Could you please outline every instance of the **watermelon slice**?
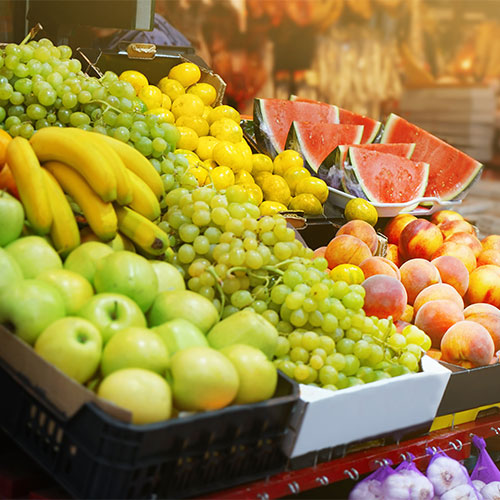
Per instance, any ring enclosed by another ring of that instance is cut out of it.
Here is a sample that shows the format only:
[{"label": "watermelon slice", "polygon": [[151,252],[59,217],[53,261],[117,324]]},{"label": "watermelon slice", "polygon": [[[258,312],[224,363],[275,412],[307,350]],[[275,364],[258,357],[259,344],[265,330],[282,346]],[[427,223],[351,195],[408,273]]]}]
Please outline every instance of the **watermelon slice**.
[{"label": "watermelon slice", "polygon": [[[424,162],[416,162],[400,156],[359,148],[349,148],[348,156],[350,165],[345,164],[343,183],[345,191],[357,197],[361,197],[375,203],[405,203],[423,196],[427,186],[429,174],[429,165]],[[408,211],[415,207],[407,207]]]},{"label": "watermelon slice", "polygon": [[281,99],[268,99],[256,98],[254,101],[254,124],[257,143],[260,149],[267,152],[272,158],[284,150],[289,130],[293,121],[305,121],[317,123],[339,123],[337,107],[325,103],[297,102]]},{"label": "watermelon slice", "polygon": [[387,119],[381,141],[382,143],[405,142],[412,142],[416,144],[411,160],[428,162],[430,166],[429,181],[425,193],[425,197],[436,197],[442,200],[458,200],[463,198],[475,180],[479,179],[482,169],[482,164],[437,137],[396,115],[392,113]]},{"label": "watermelon slice", "polygon": [[374,150],[379,152],[392,154],[397,156],[401,156],[409,159],[411,158],[415,147],[415,143],[390,143],[386,144],[376,143],[371,144],[349,144],[339,145],[336,152],[336,159],[335,161],[336,165],[342,165],[346,160],[349,148],[352,147]]},{"label": "watermelon slice", "polygon": [[[353,112],[342,108],[338,108],[339,114],[339,123],[344,124],[364,125],[364,132],[360,142],[361,144],[372,143],[380,136],[382,129],[382,123],[379,121]],[[302,98],[292,94],[289,99],[296,102],[311,102],[319,103],[319,101],[315,101],[310,99]]]},{"label": "watermelon slice", "polygon": [[363,126],[357,125],[346,125],[330,123],[316,123],[297,121],[293,121],[286,142],[286,149],[292,149],[301,153],[304,159],[306,167],[310,169],[313,173],[317,172],[320,166],[330,168],[334,162],[333,152],[340,144],[349,143],[359,143],[363,133]]}]

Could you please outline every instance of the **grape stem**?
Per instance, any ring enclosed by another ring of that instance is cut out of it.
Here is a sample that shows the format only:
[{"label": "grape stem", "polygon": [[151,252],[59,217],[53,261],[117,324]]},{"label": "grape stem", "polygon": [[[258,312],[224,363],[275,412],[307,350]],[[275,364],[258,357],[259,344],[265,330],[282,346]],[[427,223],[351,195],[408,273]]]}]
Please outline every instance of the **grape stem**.
[{"label": "grape stem", "polygon": [[102,104],[106,107],[104,111],[111,109],[120,114],[121,112],[122,111],[107,102],[99,99],[96,99],[92,100],[85,104],[90,104],[97,103]]},{"label": "grape stem", "polygon": [[219,276],[215,270],[213,266],[208,266],[206,269],[207,273],[208,272],[214,277],[215,281],[215,286],[220,296],[221,300],[221,304],[219,314],[219,319],[221,319],[225,305],[225,294],[222,288],[221,283],[222,285],[222,280]]}]

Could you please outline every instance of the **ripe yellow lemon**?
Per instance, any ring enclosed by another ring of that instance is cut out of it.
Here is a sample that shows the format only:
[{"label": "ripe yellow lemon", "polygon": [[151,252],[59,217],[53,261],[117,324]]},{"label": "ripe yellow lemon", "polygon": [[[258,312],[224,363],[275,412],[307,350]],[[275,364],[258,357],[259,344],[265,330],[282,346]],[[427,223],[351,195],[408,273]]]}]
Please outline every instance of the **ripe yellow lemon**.
[{"label": "ripe yellow lemon", "polygon": [[306,215],[319,215],[323,213],[323,207],[319,200],[313,195],[304,193],[296,196],[292,198],[288,207],[292,210],[299,210],[303,211]]},{"label": "ripe yellow lemon", "polygon": [[240,170],[235,176],[235,184],[255,184],[254,180],[252,176],[248,171],[244,170]]},{"label": "ripe yellow lemon", "polygon": [[199,186],[203,186],[209,179],[208,171],[205,168],[201,167],[191,167],[188,171],[195,176],[198,182]]},{"label": "ripe yellow lemon", "polygon": [[200,116],[201,118],[204,109],[204,105],[201,99],[197,96],[189,94],[183,94],[175,99],[172,103],[171,110],[177,120],[181,116]]},{"label": "ripe yellow lemon", "polygon": [[273,162],[273,172],[277,175],[283,175],[289,168],[296,167],[304,167],[304,162],[302,156],[297,152],[293,150],[285,150],[276,156]]},{"label": "ripe yellow lemon", "polygon": [[227,141],[219,141],[215,146],[212,151],[212,158],[216,161],[218,165],[228,166],[234,173],[236,173],[243,169],[244,164],[244,160],[242,154],[237,145],[231,142]]},{"label": "ripe yellow lemon", "polygon": [[265,176],[261,187],[266,201],[275,201],[287,206],[290,201],[291,197],[290,189],[283,177],[276,175]]},{"label": "ripe yellow lemon", "polygon": [[199,157],[202,161],[213,158],[213,150],[215,146],[219,143],[219,140],[211,136],[203,136],[199,138],[198,146],[196,152]]},{"label": "ripe yellow lemon", "polygon": [[185,94],[185,90],[181,83],[176,80],[173,80],[167,77],[164,77],[159,81],[158,86],[162,92],[170,98],[172,102],[181,95]]},{"label": "ripe yellow lemon", "polygon": [[270,157],[264,154],[258,153],[252,155],[252,166],[253,164],[252,173],[257,174],[261,172],[268,172],[273,173],[273,163]]},{"label": "ripe yellow lemon", "polygon": [[255,182],[261,187],[266,177],[274,175],[270,172],[264,171],[266,172],[260,172],[258,173],[253,175]]},{"label": "ripe yellow lemon", "polygon": [[212,159],[206,159],[202,161],[204,168],[208,169],[206,170],[211,170],[217,167],[218,166],[216,162]]},{"label": "ripe yellow lemon", "polygon": [[218,139],[222,140],[226,140],[235,143],[242,141],[243,137],[242,129],[239,124],[230,119],[226,118],[222,118],[213,122],[210,126],[210,134]]},{"label": "ripe yellow lemon", "polygon": [[188,87],[198,82],[201,76],[201,72],[199,67],[195,64],[190,62],[186,62],[177,65],[171,68],[168,75],[169,78],[176,80],[184,87]]},{"label": "ripe yellow lemon", "polygon": [[263,201],[263,195],[262,191],[259,186],[254,183],[248,183],[242,185],[247,193],[248,194],[249,202],[254,204],[257,206],[261,205]]},{"label": "ripe yellow lemon", "polygon": [[162,107],[169,110],[171,109],[172,101],[170,97],[167,94],[163,93],[162,94],[162,103],[161,107]]},{"label": "ripe yellow lemon", "polygon": [[240,113],[234,108],[228,105],[221,105],[213,108],[208,114],[207,121],[211,124],[216,121],[225,118],[231,119],[239,125],[240,121]]},{"label": "ripe yellow lemon", "polygon": [[188,160],[190,166],[193,167],[198,166],[199,162],[200,164],[200,160],[198,157],[194,152],[187,149],[181,149],[179,148],[174,151],[175,154],[183,154]]},{"label": "ripe yellow lemon", "polygon": [[265,201],[260,204],[259,208],[262,216],[266,216],[267,215],[271,216],[280,212],[283,212],[288,210],[286,206],[278,202],[274,201]]},{"label": "ripe yellow lemon", "polygon": [[186,149],[190,151],[194,151],[197,148],[199,140],[198,136],[194,130],[188,127],[178,126],[177,128],[179,132],[180,136],[177,146],[180,149]]},{"label": "ripe yellow lemon", "polygon": [[296,184],[295,189],[295,194],[297,195],[305,193],[306,194],[313,194],[322,204],[325,203],[328,197],[328,189],[327,185],[323,180],[313,176],[309,176],[299,180]]},{"label": "ripe yellow lemon", "polygon": [[162,94],[161,90],[157,87],[152,85],[148,85],[141,87],[138,96],[145,104],[148,110],[157,108],[161,107],[162,101]]},{"label": "ripe yellow lemon", "polygon": [[364,274],[361,268],[355,265],[351,264],[340,264],[335,267],[330,271],[329,276],[333,281],[343,281],[349,284],[360,284],[365,280]]},{"label": "ripe yellow lemon", "polygon": [[129,83],[134,87],[136,94],[138,94],[141,88],[145,86],[149,85],[148,79],[145,75],[138,71],[132,70],[126,70],[121,73],[119,77],[120,80],[125,81]]},{"label": "ripe yellow lemon", "polygon": [[283,177],[287,183],[290,189],[292,195],[296,195],[295,190],[297,184],[299,180],[310,177],[310,172],[302,167],[292,167],[287,169],[283,175]]},{"label": "ripe yellow lemon", "polygon": [[175,122],[175,118],[173,114],[167,109],[160,107],[158,108],[154,108],[145,112],[145,115],[154,115],[158,117],[158,122],[161,123],[169,123],[173,124]]},{"label": "ripe yellow lemon", "polygon": [[195,130],[195,131],[199,137],[206,136],[208,135],[209,129],[208,122],[200,116],[196,116],[182,115],[177,118],[176,122],[175,122],[177,126],[185,126]]},{"label": "ripe yellow lemon", "polygon": [[378,220],[378,214],[376,208],[368,201],[362,198],[354,198],[349,201],[346,205],[344,211],[345,218],[349,221],[352,220],[362,220],[374,226]]},{"label": "ripe yellow lemon", "polygon": [[234,174],[231,169],[225,166],[219,166],[211,170],[209,174],[212,182],[216,190],[220,190],[224,189],[234,184]]},{"label": "ripe yellow lemon", "polygon": [[209,106],[213,104],[217,96],[217,92],[215,88],[210,84],[201,82],[202,83],[197,83],[190,87],[186,92],[196,95],[202,99],[205,105]]}]

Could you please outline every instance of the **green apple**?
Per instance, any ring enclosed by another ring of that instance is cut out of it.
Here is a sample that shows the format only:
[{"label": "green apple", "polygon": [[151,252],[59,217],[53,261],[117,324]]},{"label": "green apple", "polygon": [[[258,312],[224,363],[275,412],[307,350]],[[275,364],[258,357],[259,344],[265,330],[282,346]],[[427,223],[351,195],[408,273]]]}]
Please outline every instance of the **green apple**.
[{"label": "green apple", "polygon": [[136,302],[144,313],[148,310],[156,297],[158,289],[158,281],[154,269],[147,259],[137,254],[127,251],[117,251],[105,257],[98,262],[94,278],[94,285],[97,292],[119,293],[127,296]]},{"label": "green apple", "polygon": [[36,280],[20,280],[15,282],[0,293],[0,323],[4,323],[16,334],[27,343],[33,344],[44,329],[56,320],[65,316],[64,300],[57,288],[53,285],[43,281]]},{"label": "green apple", "polygon": [[96,262],[100,259],[114,252],[107,244],[95,241],[88,241],[75,248],[67,257],[64,263],[64,268],[80,274],[85,278],[93,285],[94,283],[94,276],[96,268]]},{"label": "green apple", "polygon": [[164,378],[154,372],[138,368],[127,368],[113,372],[102,380],[97,392],[98,396],[132,412],[132,423],[140,425],[160,422],[170,418],[172,409],[172,395],[170,387]]},{"label": "green apple", "polygon": [[233,314],[216,324],[210,331],[207,336],[209,344],[216,349],[220,349],[226,346],[234,344],[246,344],[260,349],[269,359],[273,358],[276,350],[279,334],[275,327],[262,316],[251,310],[244,310]]},{"label": "green apple", "polygon": [[101,373],[106,376],[115,371],[125,368],[142,368],[153,371],[160,374],[165,374],[169,361],[169,357],[167,349],[160,337],[154,332],[146,328],[134,327],[129,327],[115,333],[108,341],[104,348],[101,363]]},{"label": "green apple", "polygon": [[203,346],[208,347],[208,342],[205,336],[200,329],[188,321],[182,318],[178,318],[162,324],[156,327],[152,328],[161,338],[165,343],[170,356],[173,356],[177,351],[195,346]]},{"label": "green apple", "polygon": [[154,301],[148,314],[148,321],[150,326],[157,326],[173,319],[181,318],[185,319],[195,325],[205,334],[218,321],[219,317],[217,310],[211,301],[204,297],[194,292],[187,290],[160,292]]},{"label": "green apple", "polygon": [[44,271],[37,276],[37,279],[53,284],[59,291],[63,298],[67,315],[76,315],[81,308],[93,295],[94,291],[90,283],[84,277],[77,273],[64,269],[52,269]]},{"label": "green apple", "polygon": [[[110,241],[105,244],[109,245],[114,251],[123,250],[135,251],[135,248],[133,244],[128,238],[118,232],[117,235]],[[92,241],[101,242],[100,238],[93,232],[89,226],[87,226],[80,230],[80,235],[81,243]]]},{"label": "green apple", "polygon": [[40,356],[70,377],[81,383],[88,381],[95,373],[99,365],[102,349],[102,341],[100,333],[94,325],[83,318],[68,316],[52,323],[40,334],[36,341],[34,349]]},{"label": "green apple", "polygon": [[238,372],[239,380],[239,387],[237,395],[234,401],[235,404],[244,404],[253,403],[266,400],[270,398],[274,395],[276,389],[278,377],[275,365],[266,357],[262,351],[254,347],[244,344],[233,344],[220,350],[233,364]]},{"label": "green apple", "polygon": [[24,278],[29,279],[34,278],[43,271],[50,269],[58,269],[62,268],[62,262],[60,257],[56,251],[43,237],[37,236],[25,236],[14,241],[4,248],[14,257],[21,268]]},{"label": "green apple", "polygon": [[153,260],[151,263],[158,279],[158,293],[166,291],[185,290],[185,283],[182,275],[175,266],[166,262]]},{"label": "green apple", "polygon": [[20,201],[3,190],[1,190],[0,193],[0,246],[5,246],[20,237],[23,227],[25,214],[23,206]]},{"label": "green apple", "polygon": [[172,379],[172,388],[175,406],[180,410],[195,411],[214,410],[222,408],[230,404],[237,395],[239,384],[238,374],[235,367],[228,358],[218,351],[209,347],[195,346],[177,352],[171,359],[170,368]]},{"label": "green apple", "polygon": [[92,322],[100,330],[103,340],[105,345],[115,333],[128,327],[146,327],[146,320],[143,313],[137,304],[130,298],[120,294],[102,293],[94,295],[79,311],[78,315]]},{"label": "green apple", "polygon": [[22,271],[19,265],[15,259],[4,249],[0,247],[0,293],[4,288],[9,286],[16,281],[23,279]]}]

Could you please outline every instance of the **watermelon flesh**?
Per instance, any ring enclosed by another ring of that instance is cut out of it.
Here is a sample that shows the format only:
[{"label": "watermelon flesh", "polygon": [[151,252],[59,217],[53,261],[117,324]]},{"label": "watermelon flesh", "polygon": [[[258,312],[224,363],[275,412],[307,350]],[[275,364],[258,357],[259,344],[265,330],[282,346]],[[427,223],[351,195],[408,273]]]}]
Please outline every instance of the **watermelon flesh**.
[{"label": "watermelon flesh", "polygon": [[266,152],[273,158],[285,149],[286,142],[291,125],[293,121],[304,121],[316,123],[339,123],[338,112],[338,108],[325,103],[307,102],[298,102],[282,99],[268,99],[256,98],[254,101],[254,117],[255,133],[258,146],[261,150]]},{"label": "watermelon flesh", "polygon": [[333,165],[333,152],[339,144],[350,143],[359,143],[363,133],[363,126],[357,125],[346,125],[330,123],[316,123],[297,121],[293,121],[288,136],[286,143],[286,149],[293,149],[301,153],[304,159],[306,167],[314,173],[318,172],[319,167],[323,165],[326,169]]},{"label": "watermelon flesh", "polygon": [[430,166],[429,179],[425,193],[425,197],[435,197],[441,200],[458,200],[463,198],[475,180],[479,179],[482,169],[482,164],[435,136],[417,126],[392,113],[387,119],[381,141],[383,143],[406,142],[415,143],[415,148],[411,160],[427,162]]},{"label": "watermelon flesh", "polygon": [[386,144],[376,143],[370,144],[349,144],[339,145],[337,154],[336,165],[342,165],[346,161],[349,148],[352,147],[367,149],[385,153],[394,154],[392,155],[401,156],[409,159],[411,158],[415,147],[415,143],[390,143]]},{"label": "watermelon flesh", "polygon": [[[361,197],[375,203],[405,203],[422,197],[426,189],[429,175],[429,165],[424,162],[416,162],[400,156],[359,148],[349,148],[349,159],[350,165],[345,164],[345,174],[343,180],[345,191],[357,197]],[[415,207],[408,207],[408,211]]]}]

